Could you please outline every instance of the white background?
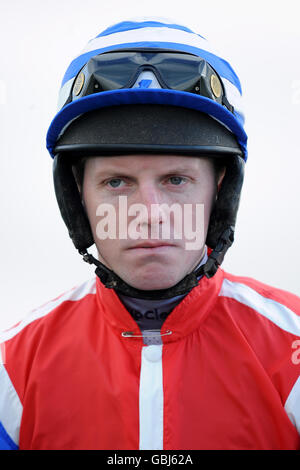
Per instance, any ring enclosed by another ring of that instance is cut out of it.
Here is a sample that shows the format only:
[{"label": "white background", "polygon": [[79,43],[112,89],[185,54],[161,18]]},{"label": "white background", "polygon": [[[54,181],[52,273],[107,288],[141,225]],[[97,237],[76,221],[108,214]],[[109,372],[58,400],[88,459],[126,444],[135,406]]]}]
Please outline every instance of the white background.
[{"label": "white background", "polygon": [[83,262],[76,252],[60,217],[53,190],[52,175],[52,161],[45,147],[45,138],[48,127],[55,113],[59,87],[66,68],[72,60],[85,46],[87,42],[113,23],[136,16],[164,16],[185,24],[214,43],[234,67],[242,82],[246,112],[246,129],[249,136],[249,156],[234,245],[228,252],[223,266],[232,273],[254,277],[264,282],[300,295],[299,276],[299,201],[300,73],[299,0],[271,1],[200,0],[180,2],[168,0],[108,0],[0,0],[0,43],[1,47],[0,84],[0,170],[1,186],[0,282],[1,296],[0,329],[6,328],[20,319],[30,310],[93,276],[93,268]]}]

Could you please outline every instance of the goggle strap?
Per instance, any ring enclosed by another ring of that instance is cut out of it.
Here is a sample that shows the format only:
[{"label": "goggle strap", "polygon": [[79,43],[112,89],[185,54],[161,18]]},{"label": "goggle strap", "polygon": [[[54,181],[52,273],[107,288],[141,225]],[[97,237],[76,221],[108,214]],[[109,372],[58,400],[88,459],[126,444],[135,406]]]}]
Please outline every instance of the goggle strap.
[{"label": "goggle strap", "polygon": [[223,94],[222,99],[222,104],[232,113],[234,113],[234,108],[229,102],[226,96],[224,95],[226,94]]}]

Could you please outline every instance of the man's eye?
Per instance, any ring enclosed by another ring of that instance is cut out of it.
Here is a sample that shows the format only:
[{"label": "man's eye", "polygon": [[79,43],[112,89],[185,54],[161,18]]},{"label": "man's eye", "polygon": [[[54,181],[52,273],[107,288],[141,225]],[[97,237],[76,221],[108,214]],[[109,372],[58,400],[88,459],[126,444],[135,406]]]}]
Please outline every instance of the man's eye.
[{"label": "man's eye", "polygon": [[179,176],[173,176],[169,178],[170,182],[174,185],[180,185],[183,181],[184,183],[184,178]]},{"label": "man's eye", "polygon": [[121,183],[122,182],[124,181],[120,178],[112,178],[114,179],[110,179],[107,183],[109,185],[113,188],[117,188],[120,187]]}]

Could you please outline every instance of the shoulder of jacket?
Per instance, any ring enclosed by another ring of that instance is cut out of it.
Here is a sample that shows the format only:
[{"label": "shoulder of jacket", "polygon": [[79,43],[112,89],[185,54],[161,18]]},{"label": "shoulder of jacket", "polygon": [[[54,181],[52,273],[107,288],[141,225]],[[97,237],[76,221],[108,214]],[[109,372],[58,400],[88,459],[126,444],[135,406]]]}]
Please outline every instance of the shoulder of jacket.
[{"label": "shoulder of jacket", "polygon": [[86,298],[90,294],[96,294],[96,277],[89,280],[66,291],[62,294],[26,314],[17,324],[9,328],[4,331],[0,332],[0,344],[5,342],[20,334],[27,327],[35,324],[39,319],[45,321],[51,314],[61,307],[67,308],[67,301],[75,302],[79,302]]},{"label": "shoulder of jacket", "polygon": [[237,276],[224,272],[224,277],[220,291],[218,296],[232,299],[252,309],[275,324],[280,328],[296,336],[300,336],[300,298],[294,294],[284,290],[269,285],[252,278]]}]

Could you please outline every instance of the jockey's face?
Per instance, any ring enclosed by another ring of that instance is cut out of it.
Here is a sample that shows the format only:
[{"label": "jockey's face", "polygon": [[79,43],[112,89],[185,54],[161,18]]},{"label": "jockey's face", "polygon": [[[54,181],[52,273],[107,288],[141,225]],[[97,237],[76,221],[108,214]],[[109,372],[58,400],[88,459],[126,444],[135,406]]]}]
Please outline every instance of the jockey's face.
[{"label": "jockey's face", "polygon": [[210,215],[216,196],[218,183],[212,161],[208,158],[168,155],[130,155],[126,156],[93,157],[86,160],[82,191],[82,196],[91,226],[99,256],[99,260],[132,286],[141,290],[163,289],[173,286],[198,265],[204,254],[206,237]]}]

